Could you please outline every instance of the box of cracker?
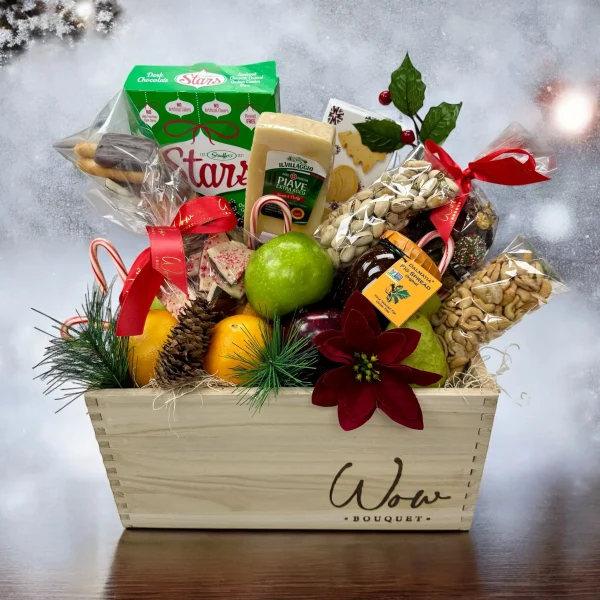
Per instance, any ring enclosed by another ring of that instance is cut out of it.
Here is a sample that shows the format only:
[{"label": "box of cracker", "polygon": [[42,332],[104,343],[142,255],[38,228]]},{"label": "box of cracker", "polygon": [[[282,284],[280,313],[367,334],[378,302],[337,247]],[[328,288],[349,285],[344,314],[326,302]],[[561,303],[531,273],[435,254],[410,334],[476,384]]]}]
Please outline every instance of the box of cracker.
[{"label": "box of cracker", "polygon": [[274,61],[239,66],[223,66],[212,63],[198,63],[191,66],[135,66],[123,86],[137,123],[132,124],[132,128],[157,141],[166,160],[182,169],[187,176],[191,185],[199,195],[219,195],[227,198],[238,216],[243,221],[248,160],[258,117],[262,112],[279,112],[279,82]]},{"label": "box of cracker", "polygon": [[334,166],[330,176],[330,182],[327,196],[328,208],[332,210],[347,200],[355,193],[375,182],[382,175],[390,161],[393,153],[372,152],[369,148],[362,144],[360,134],[353,125],[373,119],[381,119],[385,117],[377,113],[360,108],[346,102],[331,97],[322,120],[336,127],[336,142]]}]

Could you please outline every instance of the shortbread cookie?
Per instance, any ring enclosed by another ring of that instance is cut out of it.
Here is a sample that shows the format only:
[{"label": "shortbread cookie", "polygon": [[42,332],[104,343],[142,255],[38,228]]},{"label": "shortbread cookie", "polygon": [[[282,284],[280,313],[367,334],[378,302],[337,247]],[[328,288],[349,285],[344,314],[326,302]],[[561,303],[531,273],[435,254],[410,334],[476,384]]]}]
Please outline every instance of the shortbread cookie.
[{"label": "shortbread cookie", "polygon": [[119,169],[103,167],[99,165],[91,158],[78,157],[77,162],[78,165],[81,170],[91,175],[108,178],[117,181],[138,184],[144,183],[145,173],[136,171],[124,171]]},{"label": "shortbread cookie", "polygon": [[78,156],[86,158],[91,158],[93,159],[98,145],[94,143],[88,142],[82,142],[75,145],[74,151]]},{"label": "shortbread cookie", "polygon": [[387,154],[382,152],[372,152],[369,148],[362,144],[360,133],[348,131],[338,133],[338,135],[341,145],[345,148],[348,155],[352,160],[355,166],[362,164],[363,173],[368,173],[378,161],[382,161],[387,158]]}]

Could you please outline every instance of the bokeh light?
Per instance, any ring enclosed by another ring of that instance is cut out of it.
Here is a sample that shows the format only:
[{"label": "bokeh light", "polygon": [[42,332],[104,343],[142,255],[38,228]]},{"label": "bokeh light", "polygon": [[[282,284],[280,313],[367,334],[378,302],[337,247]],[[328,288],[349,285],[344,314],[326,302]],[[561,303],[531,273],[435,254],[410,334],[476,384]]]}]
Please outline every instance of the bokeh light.
[{"label": "bokeh light", "polygon": [[597,100],[591,93],[583,89],[571,88],[566,88],[558,94],[552,104],[551,111],[553,124],[560,132],[571,135],[580,135],[589,130],[595,119],[597,111]]}]

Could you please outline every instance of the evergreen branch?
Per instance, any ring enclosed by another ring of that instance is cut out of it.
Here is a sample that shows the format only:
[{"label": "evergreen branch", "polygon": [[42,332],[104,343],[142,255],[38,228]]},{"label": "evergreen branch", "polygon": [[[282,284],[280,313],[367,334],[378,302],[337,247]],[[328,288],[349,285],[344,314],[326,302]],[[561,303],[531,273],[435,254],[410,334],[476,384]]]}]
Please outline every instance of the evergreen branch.
[{"label": "evergreen branch", "polygon": [[[57,400],[71,400],[55,412],[57,413],[87,391],[117,387],[124,388],[134,387],[129,371],[129,359],[128,338],[116,336],[116,318],[111,307],[112,283],[109,292],[104,294],[96,284],[86,295],[81,314],[89,322],[81,325],[66,327],[70,338],[64,339],[59,335],[63,323],[36,309],[31,309],[54,322],[53,329],[59,331],[58,335],[38,330],[51,338],[41,361],[32,368],[36,369],[42,367],[46,369],[35,377],[46,383],[45,395],[49,395],[59,390],[64,393]],[[64,388],[66,383],[72,383],[74,387]]]},{"label": "evergreen branch", "polygon": [[311,341],[300,336],[298,327],[293,325],[286,335],[279,317],[274,315],[272,330],[266,322],[261,324],[259,338],[252,334],[245,325],[241,327],[246,336],[243,345],[235,344],[238,350],[224,357],[235,360],[238,364],[231,368],[237,380],[241,382],[238,392],[241,396],[240,403],[249,405],[255,412],[260,410],[271,394],[277,396],[282,387],[304,387],[312,385],[304,379],[306,372],[315,369],[318,358],[318,350]]}]

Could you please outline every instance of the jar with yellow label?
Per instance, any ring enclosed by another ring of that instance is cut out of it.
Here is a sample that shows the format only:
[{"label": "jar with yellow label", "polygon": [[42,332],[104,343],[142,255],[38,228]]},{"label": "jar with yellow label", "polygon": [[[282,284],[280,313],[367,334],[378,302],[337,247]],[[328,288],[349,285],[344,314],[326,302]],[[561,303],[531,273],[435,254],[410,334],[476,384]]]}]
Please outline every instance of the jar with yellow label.
[{"label": "jar with yellow label", "polygon": [[438,268],[425,251],[405,236],[395,231],[388,231],[383,234],[378,243],[356,259],[346,273],[337,291],[335,298],[337,303],[344,305],[354,291],[362,291],[401,258],[406,257],[419,265],[435,278],[439,280],[441,276]]}]

